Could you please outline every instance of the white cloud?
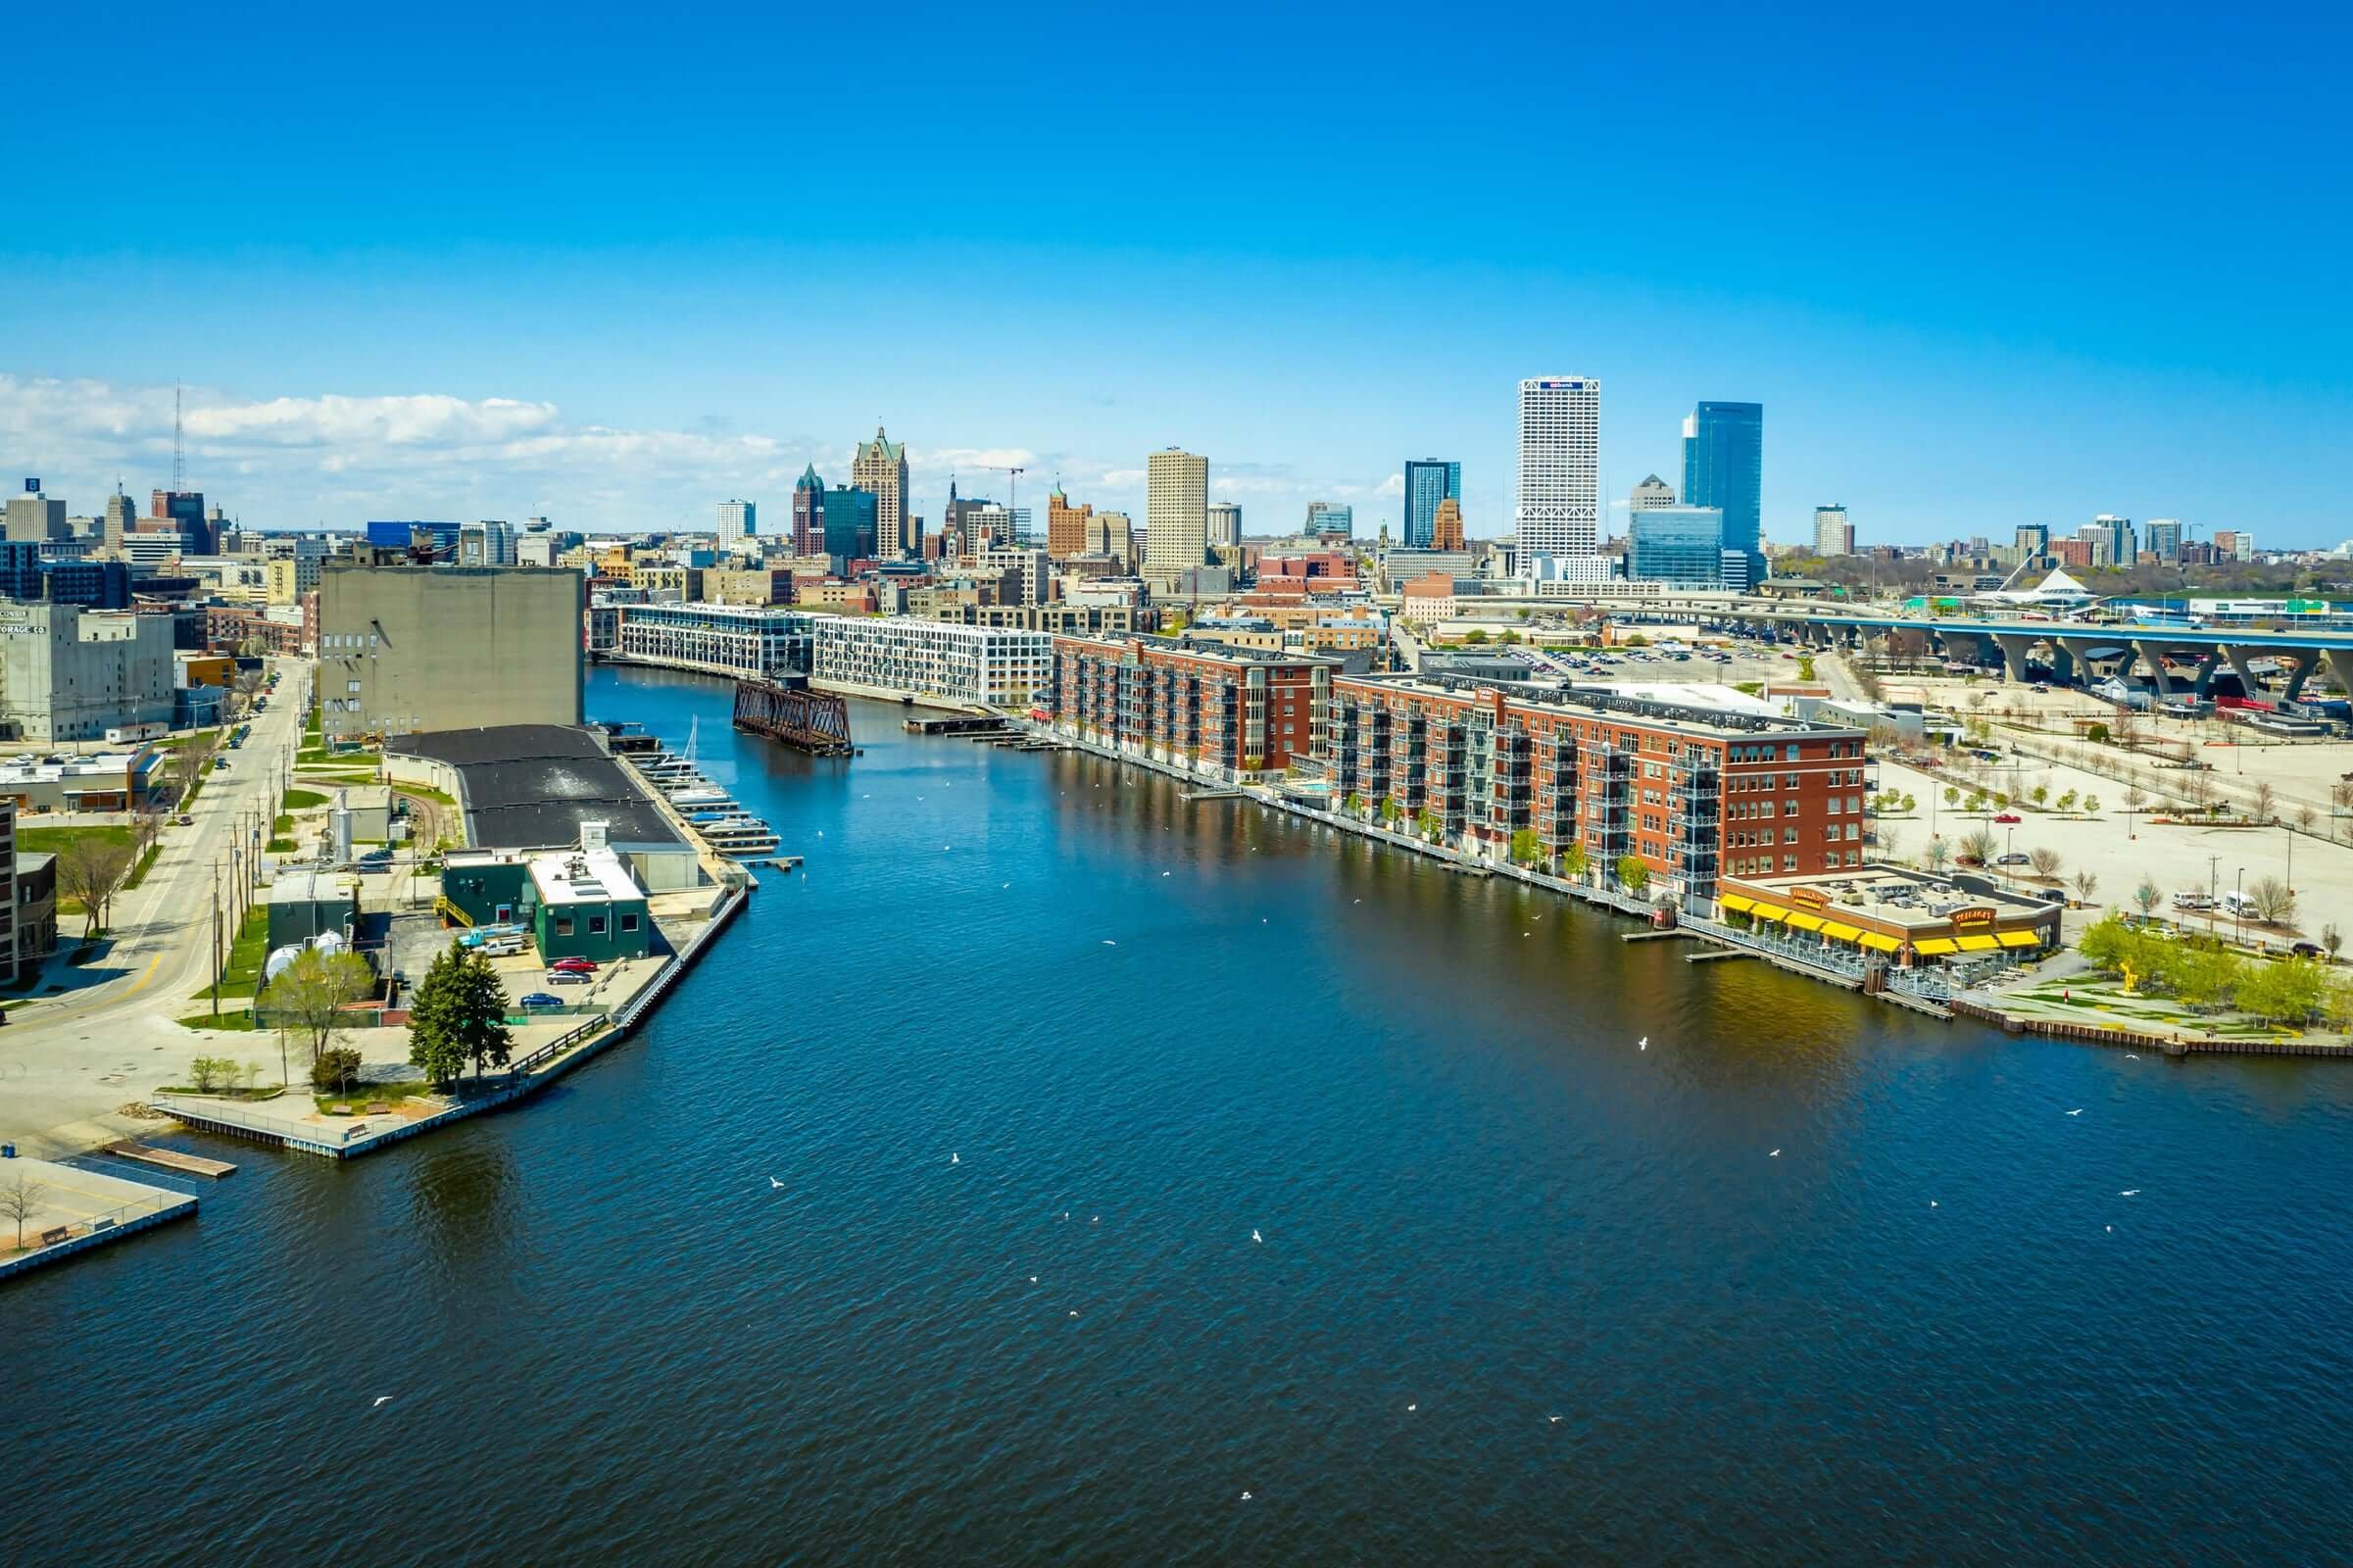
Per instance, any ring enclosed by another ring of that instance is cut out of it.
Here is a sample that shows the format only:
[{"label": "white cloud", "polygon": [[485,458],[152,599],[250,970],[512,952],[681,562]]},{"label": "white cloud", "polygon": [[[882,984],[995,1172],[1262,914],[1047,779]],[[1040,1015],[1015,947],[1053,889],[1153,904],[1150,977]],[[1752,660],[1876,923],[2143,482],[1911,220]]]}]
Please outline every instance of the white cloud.
[{"label": "white cloud", "polygon": [[1404,475],[1400,472],[1392,474],[1382,481],[1373,493],[1376,497],[1401,499],[1404,494]]}]

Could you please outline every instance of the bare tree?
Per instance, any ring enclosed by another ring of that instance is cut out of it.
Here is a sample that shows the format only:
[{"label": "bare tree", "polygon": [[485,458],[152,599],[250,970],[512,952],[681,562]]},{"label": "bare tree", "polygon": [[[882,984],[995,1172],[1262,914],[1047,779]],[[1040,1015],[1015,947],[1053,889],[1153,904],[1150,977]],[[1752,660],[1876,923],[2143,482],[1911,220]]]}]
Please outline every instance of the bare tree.
[{"label": "bare tree", "polygon": [[2296,894],[2281,879],[2265,876],[2246,890],[2255,906],[2257,919],[2263,924],[2277,926],[2284,923],[2292,917],[2296,903]]},{"label": "bare tree", "polygon": [[160,836],[164,819],[160,812],[150,809],[141,809],[134,812],[131,824],[134,861],[143,860]]},{"label": "bare tree", "polygon": [[0,1217],[13,1221],[16,1229],[16,1250],[23,1250],[24,1227],[26,1221],[41,1211],[46,1196],[45,1186],[31,1179],[20,1168],[11,1180],[0,1184]]},{"label": "bare tree", "polygon": [[1959,848],[1959,858],[1982,865],[1989,861],[1995,853],[1996,839],[1988,828],[1980,827],[1973,830],[1962,838]]},{"label": "bare tree", "polygon": [[2253,818],[2258,823],[2271,821],[2276,802],[2276,792],[2271,782],[2259,780],[2253,792]]},{"label": "bare tree", "polygon": [[2054,849],[2045,846],[2033,849],[2030,853],[2030,864],[2037,877],[2046,880],[2053,878],[2060,869],[2062,858],[2059,853]]},{"label": "bare tree", "polygon": [[184,805],[204,777],[214,756],[208,739],[192,735],[172,754],[171,774],[177,791],[177,800]]},{"label": "bare tree", "polygon": [[2293,817],[2297,830],[2311,835],[2318,819],[2318,812],[2308,804],[2299,804],[2295,809]]},{"label": "bare tree", "polygon": [[85,937],[94,937],[101,928],[111,898],[128,876],[134,862],[128,846],[93,836],[84,836],[70,840],[59,854],[54,866],[59,893],[81,904],[86,916]]},{"label": "bare tree", "polygon": [[2080,869],[2073,878],[2073,883],[2081,902],[2085,905],[2089,904],[2098,885],[2098,880],[2095,874],[2087,869]]},{"label": "bare tree", "polygon": [[1931,871],[1941,874],[1951,858],[1951,846],[1939,836],[1930,840],[1923,853]]},{"label": "bare tree", "polygon": [[2144,918],[2150,916],[2163,898],[2162,890],[2152,876],[2145,875],[2133,890],[2132,899]]}]

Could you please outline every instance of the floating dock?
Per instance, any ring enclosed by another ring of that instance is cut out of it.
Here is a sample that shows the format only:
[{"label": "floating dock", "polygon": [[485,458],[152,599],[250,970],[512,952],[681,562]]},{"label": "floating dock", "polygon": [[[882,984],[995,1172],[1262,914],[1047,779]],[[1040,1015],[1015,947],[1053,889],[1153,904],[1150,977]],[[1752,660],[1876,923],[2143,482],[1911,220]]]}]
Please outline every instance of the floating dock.
[{"label": "floating dock", "polygon": [[[195,1215],[199,1200],[193,1196],[69,1164],[15,1156],[0,1159],[0,1186],[14,1192],[22,1182],[29,1210],[22,1226],[25,1250],[0,1256],[0,1280],[105,1246],[172,1220]],[[15,1240],[13,1223],[7,1240]]]},{"label": "floating dock", "polygon": [[237,1168],[235,1164],[175,1151],[125,1140],[104,1146],[106,1152],[121,1158],[152,1165],[181,1174],[218,1179],[233,1174]]},{"label": "floating dock", "polygon": [[960,714],[932,718],[908,717],[902,722],[905,732],[929,736],[946,735],[978,736],[1009,732],[1009,721],[1001,715]]}]

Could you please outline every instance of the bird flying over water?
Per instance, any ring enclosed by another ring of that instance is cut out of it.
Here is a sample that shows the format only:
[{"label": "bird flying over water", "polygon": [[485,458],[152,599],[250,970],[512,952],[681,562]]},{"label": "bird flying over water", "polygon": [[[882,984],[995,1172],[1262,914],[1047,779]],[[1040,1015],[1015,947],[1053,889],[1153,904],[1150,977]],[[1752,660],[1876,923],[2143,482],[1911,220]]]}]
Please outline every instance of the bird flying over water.
[{"label": "bird flying over water", "polygon": [[1642,1051],[1646,1051],[1647,1043],[1646,1035],[1638,1040],[1638,1050]]},{"label": "bird flying over water", "polygon": [[1244,1491],[1241,1494],[1240,1500],[1252,1500],[1252,1496],[1251,1493],[1248,1491]]},{"label": "bird flying over water", "polygon": [[782,1189],[785,1185],[779,1180],[771,1176],[771,1189]]},{"label": "bird flying over water", "polygon": [[2138,1189],[2133,1189],[2121,1191],[2119,1196],[2128,1198],[2138,1195],[2142,1190]]},{"label": "bird flying over water", "polygon": [[379,1407],[394,1397],[390,1395],[376,1397],[371,1405],[371,1409]]},{"label": "bird flying over water", "polygon": [[2082,1107],[2074,1108],[2064,1113],[2069,1116],[2079,1116],[2083,1112]]},{"label": "bird flying over water", "polygon": [[960,1164],[960,1153],[952,1152],[951,1161],[952,1164]]},{"label": "bird flying over water", "polygon": [[1253,1243],[1262,1244],[1262,1237],[1259,1230],[1254,1228],[1251,1235],[1251,1239]]},{"label": "bird flying over water", "polygon": [[1779,1157],[1783,1151],[1777,1148],[1769,1152],[1769,1157]]},{"label": "bird flying over water", "polygon": [[1111,939],[1103,939],[1102,945],[1110,946],[1116,946],[1116,942]]}]

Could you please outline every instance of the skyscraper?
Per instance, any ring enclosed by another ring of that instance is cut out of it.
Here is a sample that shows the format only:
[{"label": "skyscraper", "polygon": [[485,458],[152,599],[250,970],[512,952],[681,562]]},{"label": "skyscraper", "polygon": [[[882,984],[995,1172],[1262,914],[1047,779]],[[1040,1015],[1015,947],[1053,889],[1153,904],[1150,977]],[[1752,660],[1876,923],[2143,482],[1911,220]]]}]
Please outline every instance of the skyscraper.
[{"label": "skyscraper", "polygon": [[824,524],[825,481],[815,473],[812,464],[806,466],[804,474],[795,482],[792,505],[792,540],[794,555],[805,557],[827,553]]},{"label": "skyscraper", "polygon": [[1352,539],[1352,507],[1347,504],[1313,501],[1307,505],[1305,530],[1309,536],[1322,538]]},{"label": "skyscraper", "polygon": [[105,507],[103,529],[104,548],[111,554],[120,551],[123,534],[134,529],[135,512],[132,500],[119,490],[117,494],[108,498]]},{"label": "skyscraper", "polygon": [[1212,547],[1240,545],[1242,530],[1242,509],[1238,503],[1216,502],[1207,507],[1207,526],[1208,544]]},{"label": "skyscraper", "polygon": [[1647,476],[1634,488],[1630,498],[1630,511],[1637,512],[1676,506],[1677,499],[1674,489],[1654,473]]},{"label": "skyscraper", "polygon": [[1155,592],[1174,592],[1179,576],[1202,564],[1206,555],[1207,459],[1173,448],[1150,455],[1148,462],[1148,494],[1145,576]]},{"label": "skyscraper", "polygon": [[1523,379],[1519,384],[1519,450],[1515,517],[1521,565],[1542,557],[1565,563],[1558,570],[1566,580],[1597,580],[1609,574],[1598,549],[1598,379],[1587,377]]},{"label": "skyscraper", "polygon": [[1632,515],[1629,526],[1626,575],[1633,579],[1663,581],[1687,588],[1711,588],[1723,585],[1725,558],[1743,559],[1740,552],[1728,549],[1722,542],[1725,524],[1720,509],[1679,506],[1647,509]]},{"label": "skyscraper", "polygon": [[1749,558],[1752,580],[1761,580],[1766,572],[1760,547],[1762,406],[1756,403],[1701,401],[1685,420],[1683,504],[1688,507],[1714,507],[1724,513],[1723,548],[1741,552]]},{"label": "skyscraper", "polygon": [[2108,539],[2107,564],[2122,566],[2130,566],[2135,563],[2137,552],[2136,532],[2131,519],[2117,514],[2103,514],[2095,517],[2090,526],[2105,533]]},{"label": "skyscraper", "polygon": [[168,523],[170,527],[157,531],[176,531],[182,534],[187,553],[209,555],[215,550],[213,533],[206,520],[203,493],[159,490],[151,492],[150,519]]},{"label": "skyscraper", "polygon": [[2022,556],[2038,557],[2050,554],[2050,530],[2047,524],[2034,523],[2017,525],[2014,536],[2014,547]]},{"label": "skyscraper", "polygon": [[1815,538],[1814,545],[1816,555],[1825,558],[1852,555],[1854,551],[1854,533],[1843,505],[1817,507],[1814,514]]},{"label": "skyscraper", "polygon": [[1466,543],[1459,500],[1448,496],[1439,503],[1434,518],[1430,548],[1443,551],[1460,551],[1466,549]]},{"label": "skyscraper", "polygon": [[860,487],[836,486],[826,494],[822,510],[824,554],[835,559],[837,568],[850,560],[872,559],[878,556],[879,503],[873,493]]},{"label": "skyscraper", "polygon": [[2171,565],[2180,564],[2183,525],[2177,519],[2152,519],[2144,525],[2142,547],[2162,564]]},{"label": "skyscraper", "polygon": [[1408,460],[1404,467],[1403,544],[1405,548],[1430,548],[1434,537],[1438,503],[1449,499],[1460,501],[1461,463],[1453,460]]},{"label": "skyscraper", "polygon": [[1093,504],[1072,508],[1058,482],[1049,496],[1047,549],[1050,557],[1059,559],[1084,553],[1086,545],[1086,525],[1093,513]]},{"label": "skyscraper", "polygon": [[868,492],[875,498],[875,557],[884,560],[898,560],[909,554],[915,542],[909,534],[907,510],[907,466],[904,443],[890,443],[879,425],[874,441],[859,443],[854,460],[852,486]]},{"label": "skyscraper", "polygon": [[748,501],[732,499],[717,504],[716,548],[720,554],[727,555],[744,548],[756,533],[756,504]]}]

